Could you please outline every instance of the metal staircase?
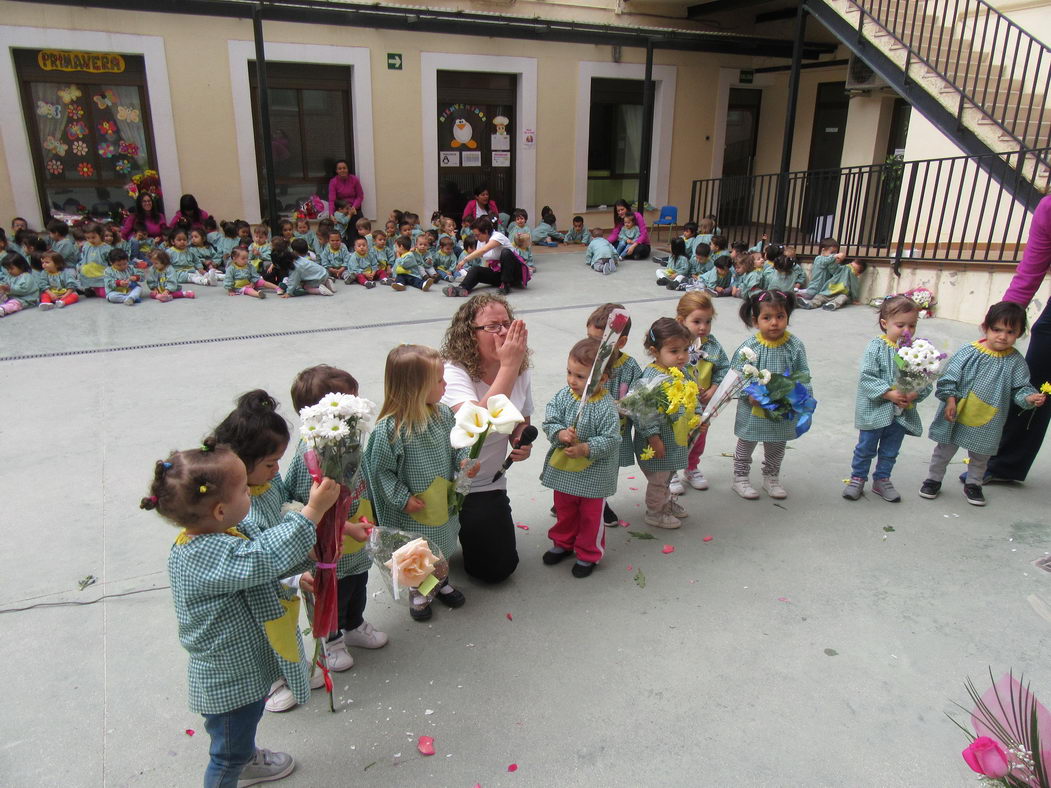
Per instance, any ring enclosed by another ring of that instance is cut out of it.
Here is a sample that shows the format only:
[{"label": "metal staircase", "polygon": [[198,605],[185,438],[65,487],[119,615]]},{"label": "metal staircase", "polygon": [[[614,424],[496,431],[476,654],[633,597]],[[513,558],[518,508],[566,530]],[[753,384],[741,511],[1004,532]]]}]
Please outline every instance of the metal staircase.
[{"label": "metal staircase", "polygon": [[1046,184],[1051,162],[1048,152],[1051,142],[1051,48],[1035,38],[983,0],[804,0],[803,6],[914,107],[982,166],[1003,187],[1031,211],[1042,196],[1039,184]]}]

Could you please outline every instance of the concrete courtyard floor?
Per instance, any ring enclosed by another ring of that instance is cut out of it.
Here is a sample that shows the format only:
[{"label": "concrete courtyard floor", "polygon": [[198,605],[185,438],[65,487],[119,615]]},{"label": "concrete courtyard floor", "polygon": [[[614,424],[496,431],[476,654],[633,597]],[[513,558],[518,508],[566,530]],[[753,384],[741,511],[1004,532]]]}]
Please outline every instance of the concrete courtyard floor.
[{"label": "concrete courtyard floor", "polygon": [[[938,501],[916,496],[933,445],[926,437],[906,439],[894,478],[905,499],[895,506],[869,495],[854,504],[840,497],[854,442],[853,415],[857,361],[876,328],[874,310],[854,306],[838,313],[796,313],[790,326],[807,344],[819,405],[813,430],[790,446],[782,477],[791,495],[783,504],[741,501],[729,489],[732,413],[714,422],[702,466],[713,487],[681,498],[691,515],[679,532],[648,529],[642,523],[642,474],[627,468],[612,506],[632,524],[608,530],[606,559],[587,581],[541,563],[551,496],[537,481],[547,443],[509,474],[521,565],[508,583],[486,588],[467,579],[455,559],[452,574],[469,599],[461,610],[439,609],[430,625],[415,624],[372,577],[367,617],[392,640],[382,651],[355,651],[356,666],[336,679],[337,714],[318,691],[307,706],[262,720],[259,744],[293,753],[299,764],[288,786],[957,786],[973,782],[960,754],[966,740],[947,718],[970,675],[981,687],[1010,668],[1027,673],[1046,703],[1050,700],[1051,577],[1030,563],[1051,551],[1051,451],[1045,450],[1024,486],[991,486],[985,509],[968,506],[954,477],[966,467],[958,459]],[[186,786],[199,784],[209,745],[201,720],[186,710],[185,665],[168,590],[159,590],[83,605],[6,611],[40,603],[74,602],[166,585],[165,560],[176,530],[138,507],[155,461],[170,449],[194,446],[248,388],[262,387],[277,395],[290,419],[289,385],[298,370],[321,361],[345,367],[358,377],[364,395],[381,402],[383,362],[389,348],[404,341],[437,345],[457,301],[434,294],[341,287],[335,297],[256,301],[200,287],[197,302],[145,303],[130,310],[92,300],[57,313],[27,312],[2,320],[1,372],[6,405],[0,444],[4,543],[0,561],[0,657],[6,673],[0,731],[0,781],[9,786]],[[653,263],[633,262],[605,279],[580,265],[579,253],[541,256],[541,275],[512,301],[529,326],[538,423],[546,400],[563,384],[565,357],[595,303],[622,300],[635,320],[629,351],[639,358],[644,327],[674,310],[675,296],[653,286]],[[975,326],[932,318],[920,331],[949,351],[977,337]],[[730,353],[747,334],[730,299],[720,301],[714,332]],[[415,747],[418,735],[433,735],[437,754],[424,759]],[[79,591],[77,582],[90,574],[99,582]],[[920,406],[926,427],[935,406]],[[649,530],[655,541],[630,536]]]}]

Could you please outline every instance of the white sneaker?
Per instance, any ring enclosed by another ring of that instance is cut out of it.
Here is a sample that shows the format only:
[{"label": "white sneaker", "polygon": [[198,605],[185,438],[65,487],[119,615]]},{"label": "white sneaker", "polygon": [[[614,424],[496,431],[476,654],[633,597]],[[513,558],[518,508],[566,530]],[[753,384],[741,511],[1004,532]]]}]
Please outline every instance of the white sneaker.
[{"label": "white sneaker", "polygon": [[385,646],[388,642],[388,636],[384,633],[374,629],[368,621],[364,621],[356,630],[344,631],[343,638],[345,646],[372,649],[376,649]]},{"label": "white sneaker", "polygon": [[195,272],[190,274],[188,278],[192,283],[203,286],[214,286],[208,276]]},{"label": "white sneaker", "polygon": [[54,306],[59,309],[63,308],[68,304],[64,301],[60,300],[56,302],[54,302]]},{"label": "white sneaker", "polygon": [[748,500],[754,500],[760,498],[759,494],[752,486],[748,477],[735,477],[731,489],[741,497]]},{"label": "white sneaker", "polygon": [[690,486],[697,490],[706,490],[709,486],[707,481],[702,472],[701,472],[699,468],[691,471],[686,471],[685,477]]},{"label": "white sneaker", "polygon": [[283,678],[274,682],[272,686],[268,697],[265,704],[265,709],[270,712],[279,713],[290,710],[298,704],[291,690]]},{"label": "white sneaker", "polygon": [[334,292],[325,285],[323,284],[318,286],[319,294],[325,296],[333,296]]},{"label": "white sneaker", "polygon": [[644,520],[645,524],[654,527],[666,529],[677,529],[681,527],[681,523],[678,518],[666,510],[655,512],[647,511]]},{"label": "white sneaker", "polygon": [[689,515],[686,509],[682,505],[678,503],[675,497],[672,497],[668,503],[667,507],[667,511],[677,518],[682,519],[686,519]]},{"label": "white sneaker", "polygon": [[788,494],[784,487],[781,484],[777,476],[764,476],[762,486],[771,498],[778,499],[783,499],[787,498]]},{"label": "white sneaker", "polygon": [[343,635],[332,641],[323,641],[323,648],[327,667],[332,672],[342,672],[351,668],[354,663],[353,657],[348,653]]},{"label": "white sneaker", "polygon": [[41,302],[37,307],[39,311],[47,311],[51,310],[56,307],[54,303],[45,302]]},{"label": "white sneaker", "polygon": [[682,481],[676,473],[672,478],[669,485],[669,490],[672,495],[676,496],[684,494],[685,490]]},{"label": "white sneaker", "polygon": [[309,683],[311,689],[315,690],[323,688],[325,684],[323,672],[320,667],[316,667],[310,676]]},{"label": "white sneaker", "polygon": [[223,274],[216,269],[210,269],[206,275],[208,277],[210,286],[218,286],[223,278]]}]

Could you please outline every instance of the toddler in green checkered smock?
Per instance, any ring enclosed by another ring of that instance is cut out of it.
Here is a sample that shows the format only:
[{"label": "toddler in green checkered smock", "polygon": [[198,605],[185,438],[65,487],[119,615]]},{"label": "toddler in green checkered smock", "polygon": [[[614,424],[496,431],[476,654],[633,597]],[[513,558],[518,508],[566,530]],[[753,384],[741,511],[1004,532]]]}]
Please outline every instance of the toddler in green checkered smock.
[{"label": "toddler in green checkered smock", "polygon": [[[363,460],[368,494],[379,525],[425,536],[447,558],[456,550],[460,523],[454,496],[454,483],[467,459],[468,449],[453,449],[450,443],[450,433],[455,423],[453,412],[440,401],[445,391],[444,364],[437,350],[419,345],[400,345],[388,354],[385,370],[385,397],[378,421],[369,439]],[[410,616],[417,621],[428,621],[432,616],[430,599],[413,589],[410,599]],[[461,607],[465,601],[464,595],[452,586],[446,576],[435,597],[448,607]],[[465,471],[470,479],[477,475],[478,467],[477,463]]]},{"label": "toddler in green checkered smock", "polygon": [[1030,372],[1025,359],[1013,345],[1025,333],[1027,325],[1024,307],[1006,300],[990,307],[981,326],[985,337],[961,348],[950,358],[936,386],[935,396],[943,402],[929,429],[929,437],[937,443],[932,455],[927,479],[923,483],[919,493],[922,498],[937,498],[948,465],[960,447],[968,449],[969,459],[963,490],[967,503],[982,507],[986,503],[982,489],[989,460],[997,452],[1011,402],[1024,410],[1045,405],[1046,396],[1031,385]]},{"label": "toddler in green checkered smock", "polygon": [[309,501],[302,511],[288,514],[278,524],[265,530],[248,517],[252,504],[245,464],[233,451],[209,438],[200,449],[177,452],[156,464],[149,494],[140,505],[183,527],[169,553],[168,570],[180,640],[188,655],[189,710],[203,715],[211,739],[210,758],[204,781],[207,786],[237,780],[258,782],[279,779],[291,772],[295,764],[290,755],[255,748],[255,733],[271,686],[284,676],[300,703],[310,696],[299,628],[297,597],[289,599],[279,580],[303,565],[316,541],[316,524],[338,497],[339,486],[329,478],[314,486]]}]

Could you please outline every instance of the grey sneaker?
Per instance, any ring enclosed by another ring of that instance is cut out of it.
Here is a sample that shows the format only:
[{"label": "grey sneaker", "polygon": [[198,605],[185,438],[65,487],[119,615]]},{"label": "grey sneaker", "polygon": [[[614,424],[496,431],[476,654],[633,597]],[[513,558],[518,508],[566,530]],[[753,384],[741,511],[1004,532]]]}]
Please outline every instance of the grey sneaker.
[{"label": "grey sneaker", "polygon": [[762,487],[772,499],[784,499],[788,497],[788,493],[779,481],[779,477],[775,476],[768,476],[764,475],[763,480]]},{"label": "grey sneaker", "polygon": [[257,748],[253,759],[242,770],[237,783],[238,788],[242,788],[260,783],[279,780],[287,776],[294,770],[295,764],[294,759],[286,753],[274,752],[261,748]]},{"label": "grey sneaker", "polygon": [[855,501],[859,499],[863,491],[865,484],[865,480],[857,477],[851,477],[842,494],[844,498]]},{"label": "grey sneaker", "polygon": [[881,497],[886,501],[891,502],[901,502],[901,496],[894,487],[889,478],[887,479],[874,479],[872,486],[873,492]]},{"label": "grey sneaker", "polygon": [[686,519],[689,515],[686,509],[682,505],[677,502],[677,497],[673,495],[667,505],[667,511],[674,516],[680,519]]},{"label": "grey sneaker", "polygon": [[732,486],[732,490],[741,497],[748,500],[754,500],[759,498],[759,493],[752,486],[748,477],[735,477]]}]

